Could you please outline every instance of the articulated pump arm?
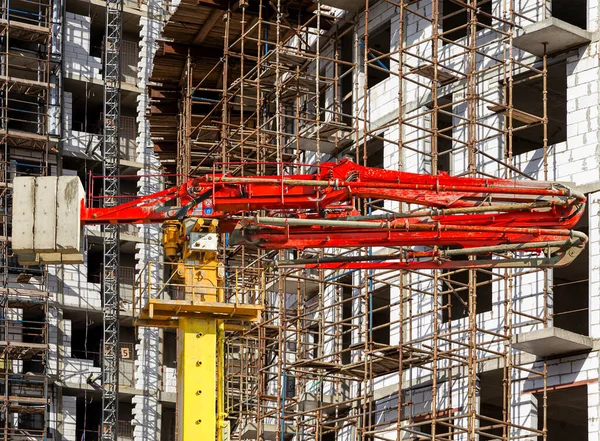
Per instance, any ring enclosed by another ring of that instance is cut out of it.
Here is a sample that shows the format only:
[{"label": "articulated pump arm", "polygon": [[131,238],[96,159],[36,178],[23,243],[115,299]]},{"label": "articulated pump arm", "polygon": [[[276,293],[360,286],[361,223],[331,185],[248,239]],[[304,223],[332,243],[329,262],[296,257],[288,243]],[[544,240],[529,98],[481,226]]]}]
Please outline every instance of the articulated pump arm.
[{"label": "articulated pump arm", "polygon": [[[405,269],[434,268],[550,267],[568,264],[581,252],[587,240],[587,236],[572,230],[584,212],[585,197],[564,185],[553,183],[423,175],[362,167],[349,161],[338,163],[323,163],[311,174],[247,177],[212,174],[191,179],[183,185],[110,208],[87,208],[80,179],[71,177],[15,178],[13,186],[13,249],[19,258],[62,263],[74,256],[80,256],[80,224],[127,223],[163,223],[163,248],[173,270],[168,280],[175,283],[174,298],[150,295],[150,290],[141,290],[139,300],[148,295],[136,316],[137,325],[179,327],[178,398],[179,440],[225,440],[226,415],[223,404],[224,388],[224,349],[225,322],[233,326],[260,319],[261,305],[238,303],[237,295],[229,297],[226,290],[225,269],[218,258],[218,234],[230,233],[230,243],[245,243],[268,249],[351,248],[347,256],[279,262],[280,266],[339,268]],[[361,215],[356,209],[358,199],[399,201],[398,210],[380,215]],[[400,251],[369,255],[352,247],[400,247]],[[30,201],[35,201],[33,214]],[[177,201],[178,207],[167,206]]]},{"label": "articulated pump arm", "polygon": [[[410,268],[435,268],[465,266],[464,260],[459,264],[452,259],[467,254],[515,253],[536,252],[544,257],[468,261],[470,266],[551,266],[567,264],[577,256],[587,241],[585,235],[572,230],[584,211],[585,196],[564,185],[555,183],[484,178],[452,177],[446,174],[434,176],[364,167],[347,160],[338,163],[322,163],[313,174],[244,177],[212,174],[190,179],[184,184],[111,208],[82,208],[83,224],[118,223],[145,223],[197,217],[219,220],[220,233],[231,233],[232,242],[252,244],[267,249],[341,248],[364,247],[419,247],[419,251],[410,248],[399,255],[294,261],[294,265],[317,266],[324,268]],[[383,199],[405,203],[403,212],[361,217],[354,207],[355,198]],[[177,208],[164,205],[175,198],[181,203]]]}]

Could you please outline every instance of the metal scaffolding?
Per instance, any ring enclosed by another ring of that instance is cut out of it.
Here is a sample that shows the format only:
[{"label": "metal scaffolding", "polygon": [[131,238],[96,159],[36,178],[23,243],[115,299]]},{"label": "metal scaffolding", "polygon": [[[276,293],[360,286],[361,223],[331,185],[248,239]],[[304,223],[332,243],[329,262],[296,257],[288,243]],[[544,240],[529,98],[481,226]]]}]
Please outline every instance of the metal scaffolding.
[{"label": "metal scaffolding", "polygon": [[[154,65],[148,116],[156,151],[166,168],[184,180],[190,175],[223,172],[239,176],[266,175],[299,169],[309,172],[316,163],[350,157],[363,165],[423,173],[523,179],[549,179],[548,148],[559,136],[549,133],[548,83],[554,80],[547,54],[537,57],[516,50],[515,31],[537,20],[536,12],[519,10],[512,0],[492,8],[491,1],[401,0],[342,2],[264,1],[215,4],[205,1],[183,0],[165,25]],[[545,358],[534,363],[513,346],[515,334],[551,326],[551,278],[549,270],[490,269],[411,271],[358,269],[348,271],[269,268],[274,262],[309,257],[401,254],[403,249],[306,249],[295,252],[266,252],[250,246],[230,246],[226,237],[221,252],[223,263],[238,268],[229,275],[231,284],[246,288],[258,278],[265,279],[262,321],[248,330],[228,332],[226,384],[231,439],[360,440],[440,439],[518,439],[547,437],[547,368]],[[513,403],[535,379],[540,424],[526,424]],[[363,215],[376,216],[410,212],[420,207],[367,199],[353,202]],[[542,304],[536,308],[515,292],[526,284]],[[536,172],[526,169],[530,153],[540,162]],[[510,258],[510,253],[496,253],[494,259]]]},{"label": "metal scaffolding", "polygon": [[0,437],[5,440],[29,439],[42,441],[47,438],[50,371],[48,364],[49,339],[49,298],[47,274],[38,257],[28,262],[20,261],[12,254],[11,243],[12,223],[11,216],[13,179],[17,176],[43,176],[49,174],[56,142],[50,135],[52,131],[50,115],[58,104],[52,92],[60,67],[60,61],[52,58],[53,30],[57,27],[52,18],[52,4],[49,0],[5,2],[0,5],[0,140],[2,147],[0,155],[0,381]]}]

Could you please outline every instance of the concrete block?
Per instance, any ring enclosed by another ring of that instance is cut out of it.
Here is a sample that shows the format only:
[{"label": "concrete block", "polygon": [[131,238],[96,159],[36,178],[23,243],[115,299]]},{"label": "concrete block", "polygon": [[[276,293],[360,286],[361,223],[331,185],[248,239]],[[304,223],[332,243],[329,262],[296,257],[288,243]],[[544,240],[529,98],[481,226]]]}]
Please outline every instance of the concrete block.
[{"label": "concrete block", "polygon": [[57,177],[40,177],[35,179],[35,195],[34,216],[34,248],[36,252],[54,252],[56,248],[56,199],[57,185],[58,181]]},{"label": "concrete block", "polygon": [[[13,209],[14,229],[13,248],[18,255],[29,254],[23,257],[24,261],[31,261],[36,259],[33,253],[42,254],[41,258],[46,263],[62,263],[61,256],[52,253],[71,253],[75,254],[80,252],[81,236],[80,218],[82,203],[85,197],[83,188],[77,176],[59,177],[15,178],[15,193]],[[68,261],[68,263],[76,263],[81,261],[83,257],[79,256]]]},{"label": "concrete block", "polygon": [[24,252],[33,253],[34,247],[33,233],[34,221],[35,189],[35,181],[33,177],[18,177],[14,179],[13,188],[13,209],[12,214],[13,218],[12,237],[12,247],[15,252]]},{"label": "concrete block", "polygon": [[18,261],[20,265],[38,265],[40,262],[40,258],[39,254],[33,253],[19,253],[18,256]]},{"label": "concrete block", "polygon": [[76,254],[62,254],[62,263],[66,265],[67,264],[83,264],[84,262],[84,258],[83,254],[79,253],[74,253]]},{"label": "concrete block", "polygon": [[61,254],[59,253],[41,253],[38,255],[41,263],[46,264],[60,264],[62,263]]},{"label": "concrete block", "polygon": [[[81,242],[81,224],[80,224],[82,204],[85,198],[85,193],[81,182],[77,176],[62,176],[58,178],[57,193],[57,218],[56,241],[56,249],[64,253],[79,253]],[[75,260],[82,263],[82,257]]]}]

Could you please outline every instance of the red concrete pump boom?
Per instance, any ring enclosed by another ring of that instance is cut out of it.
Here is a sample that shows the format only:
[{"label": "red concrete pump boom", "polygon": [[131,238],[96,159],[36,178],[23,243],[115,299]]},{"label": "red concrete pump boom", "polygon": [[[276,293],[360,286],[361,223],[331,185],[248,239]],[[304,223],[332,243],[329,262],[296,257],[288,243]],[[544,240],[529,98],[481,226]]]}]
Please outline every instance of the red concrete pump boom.
[{"label": "red concrete pump boom", "polygon": [[[569,264],[585,246],[587,236],[572,230],[584,212],[585,196],[565,185],[556,183],[485,178],[453,177],[446,174],[426,175],[364,167],[346,160],[337,163],[325,163],[314,167],[318,171],[308,174],[283,174],[275,176],[233,176],[214,173],[190,179],[184,184],[110,208],[81,208],[82,224],[123,223],[149,223],[191,217],[219,219],[220,233],[231,233],[231,240],[268,249],[346,248],[370,247],[408,247],[392,254],[369,256],[351,255],[341,258],[299,260],[280,263],[286,265],[328,268],[433,268],[509,266],[555,266]],[[381,215],[361,215],[355,208],[357,198],[403,202],[395,213],[383,211]],[[467,254],[483,255],[483,260],[464,260]],[[175,198],[180,202],[178,208],[164,205]]]}]

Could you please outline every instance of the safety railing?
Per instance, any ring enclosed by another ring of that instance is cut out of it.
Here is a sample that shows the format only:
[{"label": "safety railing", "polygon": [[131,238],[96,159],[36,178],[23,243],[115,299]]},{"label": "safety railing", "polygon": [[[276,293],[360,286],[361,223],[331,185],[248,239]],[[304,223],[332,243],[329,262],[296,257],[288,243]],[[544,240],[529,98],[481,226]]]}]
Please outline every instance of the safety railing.
[{"label": "safety railing", "polygon": [[42,26],[44,27],[50,25],[50,10],[52,3],[46,0],[39,1],[25,0],[22,7],[16,7],[7,2],[3,2],[3,6],[0,9],[0,17],[6,20],[21,22],[32,25]]},{"label": "safety railing", "polygon": [[[128,440],[133,439],[134,428],[130,420],[119,420],[118,422],[117,441],[124,441]],[[89,430],[89,429],[82,431],[81,435],[77,439],[88,441],[97,441],[101,439],[100,434],[102,433],[100,425],[98,430]]]},{"label": "safety railing", "polygon": [[[119,346],[120,355],[119,368],[119,384],[126,387],[133,388],[135,387],[135,358],[134,345],[133,343],[121,342]],[[91,361],[94,367],[99,368],[101,365],[102,354],[98,351],[94,351],[78,349],[71,349],[71,358],[79,360],[84,360]]]},{"label": "safety railing", "polygon": [[133,439],[133,433],[134,429],[133,426],[130,421],[119,421],[118,424],[118,432],[117,434],[118,440],[131,439]]},{"label": "safety railing", "polygon": [[[265,290],[265,277],[264,270],[244,268],[239,268],[228,266],[225,274],[223,287],[205,285],[201,287],[195,284],[186,284],[177,278],[177,274],[182,274],[187,270],[194,270],[197,266],[170,262],[148,262],[137,276],[133,288],[133,313],[136,317],[146,306],[150,299],[170,301],[186,300],[186,295],[197,294],[200,298],[215,299],[220,303],[232,304],[257,305],[262,306],[264,302]],[[199,277],[203,277],[200,271]]]}]

